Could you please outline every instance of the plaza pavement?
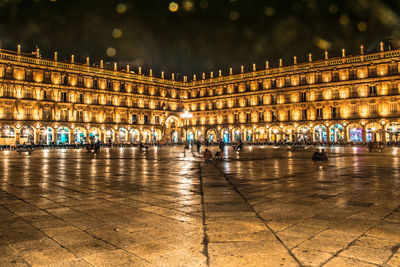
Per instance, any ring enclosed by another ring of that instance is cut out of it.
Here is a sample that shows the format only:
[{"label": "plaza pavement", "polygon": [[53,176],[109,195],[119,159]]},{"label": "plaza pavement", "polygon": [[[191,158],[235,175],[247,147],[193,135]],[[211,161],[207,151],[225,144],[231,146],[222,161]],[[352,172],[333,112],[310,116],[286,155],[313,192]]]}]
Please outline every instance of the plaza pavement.
[{"label": "plaza pavement", "polygon": [[46,150],[20,156],[15,152],[0,152],[0,266],[400,266],[400,149],[387,149],[382,153],[370,153],[360,148],[340,148],[328,149],[330,158],[328,163],[313,163],[310,159],[313,151],[293,152],[271,147],[252,147],[238,153],[230,149],[223,161],[203,162],[196,154],[179,147],[152,149],[143,153],[137,148],[121,148],[105,149],[94,159],[84,150]]}]

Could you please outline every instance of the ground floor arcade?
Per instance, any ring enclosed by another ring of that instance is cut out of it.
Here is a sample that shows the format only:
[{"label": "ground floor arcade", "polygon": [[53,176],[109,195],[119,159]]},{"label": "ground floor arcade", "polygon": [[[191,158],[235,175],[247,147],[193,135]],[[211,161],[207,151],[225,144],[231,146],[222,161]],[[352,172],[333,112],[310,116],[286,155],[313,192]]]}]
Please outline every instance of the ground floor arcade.
[{"label": "ground floor arcade", "polygon": [[134,127],[127,125],[84,125],[51,123],[47,124],[23,122],[5,122],[0,124],[0,145],[29,144],[85,144],[99,141],[103,143],[137,143],[141,142],[148,143],[156,142],[177,143],[187,140],[192,141],[200,140],[212,143],[222,140],[227,143],[242,141],[247,142],[294,142],[298,141],[317,142],[368,142],[372,141],[385,142],[395,142],[400,141],[400,120],[382,120],[368,121],[357,121],[306,123],[302,124],[298,123],[288,124],[281,123],[261,125],[240,125],[185,127],[148,127],[140,126]]}]

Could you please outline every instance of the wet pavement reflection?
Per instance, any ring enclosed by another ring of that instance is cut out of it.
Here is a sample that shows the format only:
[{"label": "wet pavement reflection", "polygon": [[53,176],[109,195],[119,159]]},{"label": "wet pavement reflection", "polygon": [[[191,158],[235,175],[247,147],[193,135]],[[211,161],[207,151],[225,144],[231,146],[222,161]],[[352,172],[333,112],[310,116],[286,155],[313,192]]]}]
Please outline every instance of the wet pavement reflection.
[{"label": "wet pavement reflection", "polygon": [[[139,148],[118,148],[104,149],[96,157],[84,150],[39,150],[29,155],[19,155],[14,152],[0,151],[0,266],[241,266],[400,266],[400,201],[399,148],[390,148],[381,153],[371,153],[362,148],[328,148],[329,162],[317,163],[311,161],[312,151],[294,152],[275,147],[247,147],[239,153],[229,148],[223,160],[207,162],[202,161],[200,155],[179,147],[155,148],[143,153]],[[218,148],[212,147],[214,153]]]}]

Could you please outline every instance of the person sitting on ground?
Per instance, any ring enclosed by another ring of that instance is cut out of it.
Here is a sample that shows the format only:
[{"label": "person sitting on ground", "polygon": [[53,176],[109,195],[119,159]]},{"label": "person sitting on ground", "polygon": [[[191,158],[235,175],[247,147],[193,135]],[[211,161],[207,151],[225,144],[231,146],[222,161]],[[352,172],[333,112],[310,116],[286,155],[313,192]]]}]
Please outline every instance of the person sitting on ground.
[{"label": "person sitting on ground", "polygon": [[320,159],[322,161],[327,161],[328,160],[328,156],[324,149],[322,149]]},{"label": "person sitting on ground", "polygon": [[319,161],[320,159],[321,153],[319,149],[313,154],[312,159],[314,161]]},{"label": "person sitting on ground", "polygon": [[326,161],[328,160],[328,156],[324,149],[320,150],[319,149],[313,154],[312,159],[314,161]]},{"label": "person sitting on ground", "polygon": [[220,150],[216,152],[215,157],[217,159],[222,159],[223,157],[223,152],[224,151]]},{"label": "person sitting on ground", "polygon": [[203,153],[204,160],[211,160],[213,156],[210,150],[206,149],[205,150]]}]

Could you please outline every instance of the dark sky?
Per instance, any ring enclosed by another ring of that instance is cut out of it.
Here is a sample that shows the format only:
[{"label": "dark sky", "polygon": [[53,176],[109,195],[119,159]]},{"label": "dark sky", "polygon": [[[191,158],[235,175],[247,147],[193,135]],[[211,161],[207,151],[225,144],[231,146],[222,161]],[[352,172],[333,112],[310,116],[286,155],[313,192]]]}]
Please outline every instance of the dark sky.
[{"label": "dark sky", "polygon": [[[284,59],[284,64],[292,64],[293,56],[297,56],[299,62],[305,61],[309,52],[313,53],[314,60],[323,58],[323,51],[327,49],[331,57],[339,56],[342,48],[346,48],[348,54],[358,54],[360,44],[365,44],[367,54],[376,51],[380,41],[385,41],[385,46],[400,47],[400,0],[203,0],[133,0],[129,1],[105,0],[0,0],[0,40],[2,48],[15,50],[19,42],[24,52],[32,52],[38,45],[44,57],[52,57],[53,51],[58,51],[60,60],[67,60],[73,52],[76,56],[76,61],[83,62],[88,55],[96,65],[101,58],[108,62],[118,62],[120,67],[129,63],[133,69],[141,65],[145,74],[151,67],[155,76],[159,76],[162,69],[169,78],[171,72],[190,76],[206,72],[207,78],[211,70],[216,74],[220,68],[225,76],[228,72],[230,66],[236,74],[240,71],[240,65],[245,65],[246,70],[250,70],[254,61],[259,69],[265,68],[265,61],[269,60],[271,66],[276,66],[280,57]],[[170,9],[177,8],[172,2],[178,4],[178,10],[173,13]]]}]

